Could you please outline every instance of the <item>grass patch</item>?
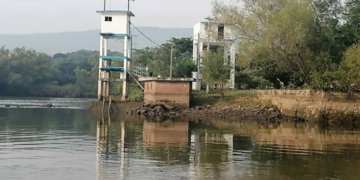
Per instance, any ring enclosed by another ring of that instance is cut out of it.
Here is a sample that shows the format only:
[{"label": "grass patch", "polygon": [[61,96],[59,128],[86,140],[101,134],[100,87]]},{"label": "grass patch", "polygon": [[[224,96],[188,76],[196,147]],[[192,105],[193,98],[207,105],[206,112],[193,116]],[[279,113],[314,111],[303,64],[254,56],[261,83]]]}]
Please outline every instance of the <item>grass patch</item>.
[{"label": "grass patch", "polygon": [[137,88],[131,88],[130,93],[129,91],[128,101],[133,102],[139,102],[143,101],[144,94],[143,91]]}]

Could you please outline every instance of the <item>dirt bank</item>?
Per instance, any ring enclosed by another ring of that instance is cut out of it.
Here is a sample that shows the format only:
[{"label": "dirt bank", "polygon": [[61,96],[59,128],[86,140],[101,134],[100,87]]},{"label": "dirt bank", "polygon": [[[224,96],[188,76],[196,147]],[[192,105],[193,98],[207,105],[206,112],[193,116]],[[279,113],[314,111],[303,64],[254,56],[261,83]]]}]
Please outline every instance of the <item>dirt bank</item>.
[{"label": "dirt bank", "polygon": [[208,105],[198,106],[188,109],[181,109],[177,107],[173,107],[165,104],[147,104],[140,107],[135,108],[126,112],[134,116],[145,116],[149,118],[178,117],[181,117],[189,119],[197,119],[212,118],[227,119],[243,121],[245,120],[262,121],[276,122],[287,121],[306,121],[303,119],[283,115],[277,106],[266,105],[259,101],[255,100],[252,98],[241,98],[229,103],[230,102],[215,104],[217,105]]}]

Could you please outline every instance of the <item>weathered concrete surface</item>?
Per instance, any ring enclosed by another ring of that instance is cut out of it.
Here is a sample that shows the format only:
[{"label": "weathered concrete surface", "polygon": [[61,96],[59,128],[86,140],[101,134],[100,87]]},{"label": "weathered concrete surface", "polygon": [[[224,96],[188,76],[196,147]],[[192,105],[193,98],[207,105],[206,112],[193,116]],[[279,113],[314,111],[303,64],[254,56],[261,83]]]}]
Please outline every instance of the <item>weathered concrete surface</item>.
[{"label": "weathered concrete surface", "polygon": [[333,93],[328,93],[320,91],[308,90],[259,90],[255,92],[255,96],[262,100],[268,100],[272,102],[272,104],[278,106],[281,111],[284,115],[302,118],[306,119],[310,121],[334,120],[339,121],[353,121],[360,118],[360,94]]},{"label": "weathered concrete surface", "polygon": [[190,107],[191,85],[193,80],[188,78],[177,78],[173,79],[165,78],[140,78],[139,81],[145,82],[144,101],[146,104],[161,103],[165,103],[174,106],[178,106],[187,108]]}]

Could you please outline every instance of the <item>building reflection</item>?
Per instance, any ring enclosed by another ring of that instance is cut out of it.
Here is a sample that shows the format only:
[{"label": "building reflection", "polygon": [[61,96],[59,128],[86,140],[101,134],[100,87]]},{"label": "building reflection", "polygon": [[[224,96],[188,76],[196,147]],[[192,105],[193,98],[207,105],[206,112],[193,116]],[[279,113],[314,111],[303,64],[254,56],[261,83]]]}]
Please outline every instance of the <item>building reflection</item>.
[{"label": "building reflection", "polygon": [[[178,122],[170,120],[159,122],[153,122],[144,120],[142,123],[129,121],[110,122],[98,121],[97,128],[97,180],[114,179],[124,179],[129,174],[130,164],[135,167],[137,163],[131,163],[131,156],[135,153],[142,158],[151,161],[156,160],[159,164],[178,165],[189,165],[189,179],[197,179],[207,174],[211,173],[215,176],[221,177],[221,172],[215,172],[208,168],[202,166],[199,164],[212,164],[217,165],[223,162],[229,162],[227,169],[232,171],[233,167],[232,165],[233,137],[232,133],[226,132],[220,133],[215,130],[206,130],[210,127],[196,127],[197,125],[184,121]],[[190,126],[194,126],[192,129]]]},{"label": "building reflection", "polygon": [[[134,171],[140,174],[148,167],[156,168],[165,166],[182,167],[181,171],[185,171],[186,179],[234,179],[234,177],[245,178],[249,176],[255,176],[259,172],[272,174],[278,176],[290,177],[295,173],[286,171],[289,167],[284,165],[287,161],[301,164],[302,160],[299,155],[308,155],[313,158],[332,162],[331,158],[323,159],[327,156],[316,155],[322,153],[326,155],[335,151],[337,155],[343,154],[352,155],[360,151],[360,130],[349,131],[342,129],[331,128],[309,123],[284,123],[280,124],[240,123],[221,121],[208,121],[204,123],[197,123],[185,121],[178,121],[168,120],[159,122],[136,120],[138,121],[98,121],[97,128],[97,180],[134,178]],[[269,163],[274,168],[256,169],[258,165]],[[310,168],[298,172],[298,174],[312,172]],[[326,168],[321,168],[321,173],[326,174]],[[281,158],[276,158],[282,154],[286,155]],[[272,171],[276,166],[277,172]]]},{"label": "building reflection", "polygon": [[171,145],[182,146],[188,146],[189,138],[189,122],[178,122],[166,121],[161,123],[145,121],[143,127],[143,140],[146,145],[151,145],[159,143]]},{"label": "building reflection", "polygon": [[[136,168],[136,162],[130,163],[134,158],[143,159],[142,163],[154,164],[181,165],[188,165],[189,179],[196,179],[209,176],[215,178],[226,178],[226,174],[236,174],[235,167],[239,166],[238,158],[247,159],[249,161],[266,161],[267,158],[271,159],[271,153],[302,154],[309,155],[316,151],[316,153],[342,152],[346,151],[347,154],[357,153],[360,148],[360,134],[355,131],[346,131],[320,126],[316,124],[304,123],[263,124],[255,123],[236,123],[221,121],[214,121],[205,123],[198,123],[183,121],[179,122],[171,120],[161,121],[163,122],[139,121],[97,121],[97,179],[101,180],[108,179],[123,179],[129,175],[129,168]],[[226,173],[219,171],[214,171],[214,169],[225,169]],[[245,152],[240,156],[235,152]],[[255,155],[260,152],[261,156]],[[234,133],[239,135],[234,136]]]},{"label": "building reflection", "polygon": [[280,124],[275,124],[271,123],[267,124],[263,124],[255,122],[248,122],[236,123],[221,121],[212,121],[212,124],[217,127],[226,128],[237,134],[246,135],[251,136],[253,141],[258,145],[268,146],[269,145],[276,145],[279,151],[284,151],[303,150],[303,152],[316,151],[320,152],[323,151],[342,151],[344,145],[358,147],[360,144],[360,130],[355,127],[331,126],[319,123],[302,123],[284,122]]},{"label": "building reflection", "polygon": [[189,152],[188,148],[189,140],[189,122],[185,121],[178,122],[170,120],[165,120],[167,121],[158,122],[144,121],[143,128],[143,139],[144,153],[152,159],[162,163],[173,165],[180,164],[189,164]]},{"label": "building reflection", "polygon": [[211,177],[215,179],[226,179],[226,175],[225,175],[220,171],[214,171],[214,169],[220,169],[219,166],[227,169],[227,173],[234,171],[233,160],[233,134],[229,132],[220,131],[217,129],[212,129],[213,127],[202,126],[198,127],[195,123],[191,133],[190,154],[191,154],[190,158],[189,169],[190,179],[201,179],[205,177]]},{"label": "building reflection", "polygon": [[96,167],[97,180],[116,179],[125,179],[125,176],[129,167],[129,160],[128,155],[125,149],[125,122],[112,123],[109,121],[98,121],[97,124],[97,169]]}]

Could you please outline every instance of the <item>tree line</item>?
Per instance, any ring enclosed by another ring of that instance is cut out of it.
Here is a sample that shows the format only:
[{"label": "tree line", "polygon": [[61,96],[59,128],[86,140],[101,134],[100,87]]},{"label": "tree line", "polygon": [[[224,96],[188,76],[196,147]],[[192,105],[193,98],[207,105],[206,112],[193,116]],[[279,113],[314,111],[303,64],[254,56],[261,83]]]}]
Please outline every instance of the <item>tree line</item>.
[{"label": "tree line", "polygon": [[[329,91],[360,92],[360,44],[360,0],[234,0],[229,3],[216,0],[213,3],[213,13],[215,21],[233,25],[233,29],[240,40],[236,71],[236,83],[238,89],[299,88],[308,88]],[[95,96],[97,87],[98,65],[98,51],[85,51],[85,50],[69,53],[59,53],[52,56],[23,48],[16,48],[12,50],[1,47],[0,52],[0,95],[80,97]],[[173,38],[170,42],[151,48],[137,49],[133,50],[133,66],[139,66],[148,67],[151,76],[169,77],[171,44],[173,43],[175,48],[174,52],[173,77],[191,77],[191,73],[196,70],[196,65],[192,58],[192,38],[177,39]],[[220,51],[204,55],[202,72],[206,83],[219,84],[227,82],[229,66],[220,67],[223,63],[223,56]],[[120,88],[114,87],[112,92],[119,93]],[[118,52],[109,52],[110,55],[122,55]]]},{"label": "tree line", "polygon": [[[52,56],[24,48],[16,48],[12,50],[2,47],[0,50],[0,96],[34,96],[69,97],[95,97],[97,93],[98,67],[99,59],[99,51],[92,51],[82,50],[70,53],[58,53]],[[149,72],[154,76],[160,76],[165,77],[169,76],[170,58],[170,43],[165,43],[158,47],[134,50],[133,55],[133,65],[138,66],[149,67]],[[174,57],[174,75],[180,77],[191,77],[191,72],[197,67],[191,59],[192,47],[192,40],[188,38],[177,39],[175,38],[171,40],[175,44]],[[119,94],[121,89],[116,86],[112,86],[113,94]],[[108,55],[122,55],[122,53],[109,51]],[[116,64],[120,65],[117,61]]]},{"label": "tree line", "polygon": [[307,88],[349,92],[360,91],[360,49],[359,44],[360,22],[360,0],[239,0],[226,3],[216,0],[213,3],[213,13],[216,21],[232,24],[236,35],[240,38],[237,73],[237,80],[238,88]]}]

